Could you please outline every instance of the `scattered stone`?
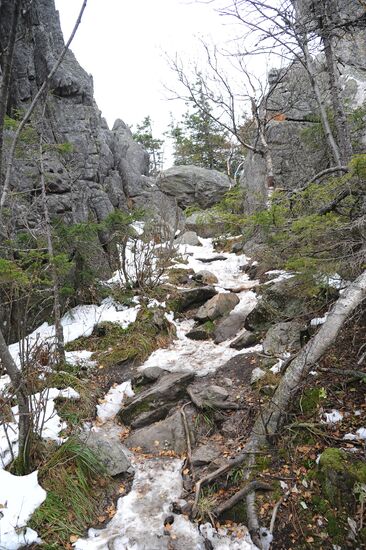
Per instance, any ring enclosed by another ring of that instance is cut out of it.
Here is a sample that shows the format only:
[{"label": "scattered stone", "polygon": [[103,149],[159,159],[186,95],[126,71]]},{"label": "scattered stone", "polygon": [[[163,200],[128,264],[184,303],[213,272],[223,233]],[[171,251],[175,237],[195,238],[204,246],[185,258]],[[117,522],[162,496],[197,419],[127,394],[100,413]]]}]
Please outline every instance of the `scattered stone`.
[{"label": "scattered stone", "polygon": [[234,253],[238,253],[242,252],[244,244],[243,242],[236,242],[232,245],[231,252]]},{"label": "scattered stone", "polygon": [[226,389],[216,385],[211,385],[207,386],[203,385],[200,382],[195,385],[191,385],[187,388],[187,392],[189,395],[193,403],[199,408],[203,408],[208,407],[213,408],[217,407],[219,408],[222,403],[228,399],[229,395]]},{"label": "scattered stone", "polygon": [[204,286],[195,288],[181,290],[177,298],[177,310],[182,312],[195,307],[198,307],[217,294],[217,292],[214,287],[210,286]]},{"label": "scattered stone", "polygon": [[211,285],[219,283],[218,282],[218,278],[214,274],[207,270],[201,270],[193,275],[191,278],[197,282],[207,285]]},{"label": "scattered stone", "polygon": [[279,323],[270,328],[267,333],[263,342],[263,349],[265,354],[277,356],[288,351],[298,351],[301,347],[301,334],[304,329],[304,325],[296,321]]},{"label": "scattered stone", "polygon": [[259,336],[245,329],[244,330],[236,339],[231,342],[230,347],[239,350],[253,346],[259,343]]},{"label": "scattered stone", "polygon": [[251,379],[250,383],[253,384],[254,384],[261,379],[266,375],[266,371],[265,371],[259,367],[258,367],[254,369],[251,374]]},{"label": "scattered stone", "polygon": [[196,448],[192,454],[192,462],[193,466],[200,466],[205,465],[210,463],[221,455],[222,451],[218,446],[213,443],[207,443]]},{"label": "scattered stone", "polygon": [[209,320],[213,321],[219,317],[231,312],[240,301],[238,297],[235,293],[220,293],[212,298],[202,306],[200,307],[195,316],[195,320],[196,319],[203,322]]},{"label": "scattered stone", "polygon": [[[161,421],[140,429],[135,432],[126,439],[125,443],[130,449],[139,448],[144,452],[159,454],[161,451],[172,450],[178,453],[182,453],[186,451],[186,439],[184,427],[180,411],[176,411],[172,415]],[[191,441],[194,441],[192,426],[193,426],[192,420],[193,412],[191,414],[186,406],[185,411],[188,424],[191,430]]]},{"label": "scattered stone", "polygon": [[247,264],[241,267],[241,270],[248,275],[250,279],[256,279],[258,276],[259,267],[258,262],[254,261],[249,261]]},{"label": "scattered stone", "polygon": [[169,371],[167,371],[159,367],[155,366],[151,367],[149,367],[145,368],[142,372],[142,376],[150,381],[155,381],[162,377],[163,375],[168,374]]},{"label": "scattered stone", "polygon": [[179,245],[202,246],[202,244],[199,239],[196,232],[192,231],[188,231],[180,235],[175,239],[175,243]]},{"label": "scattered stone", "polygon": [[106,424],[101,427],[95,427],[91,430],[87,432],[82,432],[79,436],[86,446],[92,450],[100,462],[105,466],[107,474],[113,476],[127,472],[132,473],[133,468],[128,457],[131,452],[121,443],[120,436],[120,427],[114,424]]},{"label": "scattered stone", "polygon": [[166,416],[172,407],[174,403],[185,395],[187,386],[194,377],[194,373],[180,372],[178,373],[170,373],[165,375],[158,379],[154,385],[135,396],[126,404],[118,414],[122,422],[135,428],[139,428],[160,420]]},{"label": "scattered stone", "polygon": [[204,340],[208,340],[212,338],[212,333],[209,332],[203,329],[197,328],[196,328],[187,333],[186,332],[186,337],[193,340],[203,341]]}]

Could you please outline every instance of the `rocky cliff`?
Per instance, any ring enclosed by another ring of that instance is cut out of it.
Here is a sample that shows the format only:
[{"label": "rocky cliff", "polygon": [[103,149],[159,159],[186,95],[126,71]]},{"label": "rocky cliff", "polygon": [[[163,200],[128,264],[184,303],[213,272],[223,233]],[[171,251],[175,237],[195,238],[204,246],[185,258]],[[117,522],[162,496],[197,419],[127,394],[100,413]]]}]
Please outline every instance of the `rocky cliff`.
[{"label": "rocky cliff", "polygon": [[[142,175],[148,175],[149,158],[142,146],[133,141],[129,128],[119,119],[110,131],[93,98],[93,80],[78,63],[70,50],[50,83],[45,114],[41,122],[41,107],[33,118],[32,124],[38,131],[40,122],[48,145],[45,158],[50,214],[59,216],[68,222],[102,221],[114,208],[125,206],[128,198],[134,198],[143,192]],[[11,93],[8,109],[9,116],[16,118],[25,110],[54,64],[64,45],[59,19],[53,0],[32,0],[22,11],[15,52]],[[12,190],[22,191],[22,203],[17,206],[32,212],[32,217],[36,218],[38,210],[37,194],[38,180],[38,166],[34,158],[18,155],[12,181]],[[0,4],[0,33],[2,45],[6,44],[10,29],[12,0],[3,0]],[[8,133],[11,138],[11,124]]]},{"label": "rocky cliff", "polygon": [[[271,70],[268,76],[268,94],[262,105],[267,121],[267,138],[272,154],[276,187],[285,188],[293,188],[302,185],[318,172],[328,167],[330,160],[320,127],[317,104],[306,71],[298,59],[289,65],[279,70]],[[359,108],[359,116],[365,118],[366,94],[366,44],[365,31],[366,23],[365,8],[356,0],[334,0],[333,23],[340,28],[334,45],[343,88],[344,99],[349,115]],[[262,156],[249,152],[241,181],[247,192],[246,207],[250,210],[265,202],[266,188],[266,174],[265,165]],[[319,15],[317,11],[322,3],[317,3],[312,0],[297,0],[296,6],[305,22],[314,30]],[[327,106],[331,110],[331,100],[329,92],[329,83],[324,57],[321,52],[314,60],[319,84]],[[366,142],[365,124],[355,124],[352,129],[352,140],[355,153],[363,152]]]}]

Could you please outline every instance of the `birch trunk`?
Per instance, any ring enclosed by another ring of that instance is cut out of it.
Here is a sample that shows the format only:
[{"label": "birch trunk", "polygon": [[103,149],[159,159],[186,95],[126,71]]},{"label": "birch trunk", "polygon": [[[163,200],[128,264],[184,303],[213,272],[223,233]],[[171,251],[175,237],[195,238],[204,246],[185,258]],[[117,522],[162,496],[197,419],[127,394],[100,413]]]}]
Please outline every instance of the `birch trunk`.
[{"label": "birch trunk", "polygon": [[265,444],[267,437],[276,434],[283,420],[290,403],[299,389],[302,383],[316,363],[333,343],[347,318],[362,302],[366,297],[366,271],[364,271],[344,292],[337,301],[325,322],[315,336],[307,343],[294,360],[290,364],[282,378],[270,403],[261,416],[257,418],[253,430],[253,436],[259,444]]}]

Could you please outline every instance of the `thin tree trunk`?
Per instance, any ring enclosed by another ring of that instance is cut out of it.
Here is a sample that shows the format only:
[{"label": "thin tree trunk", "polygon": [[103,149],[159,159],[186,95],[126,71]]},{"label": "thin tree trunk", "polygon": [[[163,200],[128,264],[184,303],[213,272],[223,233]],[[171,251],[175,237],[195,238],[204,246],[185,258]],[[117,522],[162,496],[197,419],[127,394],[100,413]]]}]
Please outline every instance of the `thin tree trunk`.
[{"label": "thin tree trunk", "polygon": [[87,4],[87,0],[83,0],[82,6],[79,13],[77,20],[69,39],[63,49],[56,62],[32,101],[28,109],[16,130],[13,140],[10,147],[7,164],[7,168],[0,201],[0,223],[2,216],[2,212],[8,195],[12,170],[16,146],[18,142],[20,135],[35,109],[40,99],[47,89],[50,82],[63,60],[81,22],[82,16]]},{"label": "thin tree trunk", "polygon": [[16,365],[10,353],[1,330],[0,331],[0,360],[10,378],[17,399],[19,414],[18,426],[19,428],[19,444],[17,472],[23,475],[28,473],[30,464],[29,454],[31,445],[32,427],[29,398],[27,388],[21,372]]},{"label": "thin tree trunk", "polygon": [[0,92],[0,182],[2,179],[3,150],[4,140],[4,125],[10,91],[11,76],[16,38],[18,24],[20,12],[21,0],[15,0],[10,34],[8,43],[6,53],[3,53],[4,59]]},{"label": "thin tree trunk", "polygon": [[342,99],[342,91],[337,63],[334,55],[333,40],[331,35],[327,32],[323,32],[322,37],[330,85],[330,90],[334,114],[340,154],[341,164],[347,164],[350,160],[352,156],[352,146],[347,118],[344,107],[344,103]]},{"label": "thin tree trunk", "polygon": [[[55,330],[56,366],[65,362],[64,338],[63,329],[61,321],[61,304],[59,286],[59,280],[56,265],[52,237],[52,229],[47,200],[45,177],[43,155],[43,137],[41,132],[39,151],[40,181],[41,187],[42,205],[43,211],[49,261],[51,272],[53,287],[54,316]],[[44,109],[42,118],[44,117],[45,109]]]}]

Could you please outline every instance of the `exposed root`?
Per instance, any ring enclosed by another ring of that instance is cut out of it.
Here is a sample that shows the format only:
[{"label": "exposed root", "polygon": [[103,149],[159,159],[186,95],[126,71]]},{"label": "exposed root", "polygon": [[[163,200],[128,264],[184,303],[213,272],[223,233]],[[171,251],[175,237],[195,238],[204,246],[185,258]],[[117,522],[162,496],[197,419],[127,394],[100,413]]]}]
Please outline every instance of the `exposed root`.
[{"label": "exposed root", "polygon": [[252,481],[243,488],[237,492],[231,497],[225,501],[215,508],[214,513],[215,516],[219,516],[226,511],[232,508],[239,502],[244,499],[247,495],[253,492],[260,490],[270,491],[272,488],[269,484],[259,481]]}]

